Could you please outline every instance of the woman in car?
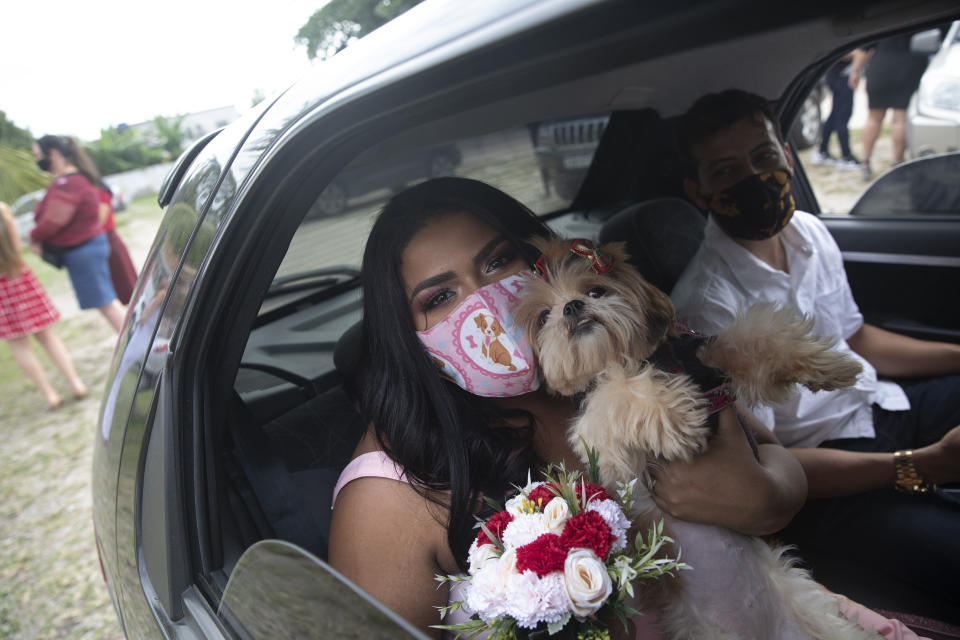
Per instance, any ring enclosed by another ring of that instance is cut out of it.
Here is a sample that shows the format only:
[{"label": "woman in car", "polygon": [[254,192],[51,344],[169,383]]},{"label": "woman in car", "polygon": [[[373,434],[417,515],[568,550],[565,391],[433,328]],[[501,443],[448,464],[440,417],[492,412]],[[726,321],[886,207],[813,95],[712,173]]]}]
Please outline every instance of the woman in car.
[{"label": "woman in car", "polygon": [[[448,604],[448,586],[437,587],[434,575],[466,572],[467,550],[475,534],[475,516],[480,514],[479,494],[499,499],[515,484],[524,485],[528,473],[552,463],[583,469],[566,441],[566,429],[577,408],[570,399],[548,395],[530,379],[513,387],[536,389],[516,396],[510,388],[491,389],[487,398],[464,390],[472,384],[443,377],[418,335],[434,327],[477,290],[530,269],[537,256],[523,238],[550,235],[550,230],[523,205],[492,187],[463,178],[442,178],[425,182],[393,197],[384,209],[369,236],[363,260],[364,304],[362,363],[357,386],[362,411],[370,426],[335,488],[329,559],[335,568],[413,624],[439,637],[429,626],[440,622],[435,607]],[[781,529],[801,507],[806,495],[805,477],[798,463],[765,429],[751,425],[760,444],[758,461],[736,419],[723,421],[709,451],[689,464],[675,463],[655,472],[657,505],[678,518],[721,525],[751,535],[765,535]],[[638,638],[659,637],[648,615],[634,619]]]},{"label": "woman in car", "polygon": [[54,180],[34,211],[36,226],[30,233],[31,245],[38,254],[52,253],[67,270],[81,309],[97,308],[116,331],[120,331],[124,317],[124,309],[118,300],[111,281],[108,263],[110,247],[99,217],[99,197],[95,188],[100,182],[99,172],[76,141],[65,136],[45,135],[33,144],[34,155],[40,168],[53,174]]}]

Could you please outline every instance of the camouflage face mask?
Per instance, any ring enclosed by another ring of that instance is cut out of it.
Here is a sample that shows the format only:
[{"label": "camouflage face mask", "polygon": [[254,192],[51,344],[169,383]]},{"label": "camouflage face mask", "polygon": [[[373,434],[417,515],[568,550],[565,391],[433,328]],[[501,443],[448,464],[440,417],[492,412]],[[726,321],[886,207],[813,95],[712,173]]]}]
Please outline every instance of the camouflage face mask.
[{"label": "camouflage face mask", "polygon": [[712,194],[709,199],[710,211],[718,225],[733,237],[750,240],[759,240],[771,237],[783,229],[789,222],[795,210],[795,202],[790,190],[790,174],[784,170],[776,170],[769,172],[752,175],[724,190]]}]

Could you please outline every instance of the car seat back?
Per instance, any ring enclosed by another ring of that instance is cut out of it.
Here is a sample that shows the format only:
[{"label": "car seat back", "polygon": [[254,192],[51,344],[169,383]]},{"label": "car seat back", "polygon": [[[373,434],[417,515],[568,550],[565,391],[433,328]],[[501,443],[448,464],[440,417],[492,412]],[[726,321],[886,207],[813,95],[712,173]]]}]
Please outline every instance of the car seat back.
[{"label": "car seat back", "polygon": [[600,243],[619,241],[625,242],[631,261],[648,281],[669,294],[681,274],[698,249],[703,239],[706,217],[689,202],[680,198],[668,197],[655,199],[632,205],[618,212],[603,225],[599,234]]}]

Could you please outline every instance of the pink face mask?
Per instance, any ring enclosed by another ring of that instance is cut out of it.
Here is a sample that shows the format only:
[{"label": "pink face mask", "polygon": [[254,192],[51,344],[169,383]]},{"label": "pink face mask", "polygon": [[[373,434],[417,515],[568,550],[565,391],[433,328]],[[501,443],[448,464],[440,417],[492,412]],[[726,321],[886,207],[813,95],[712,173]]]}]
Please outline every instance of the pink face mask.
[{"label": "pink face mask", "polygon": [[535,390],[540,386],[532,351],[518,328],[514,326],[512,312],[519,300],[518,296],[525,284],[523,276],[515,275],[480,288],[469,295],[444,319],[428,330],[417,332],[429,355],[442,374],[470,393],[486,397],[503,397],[518,396]]}]

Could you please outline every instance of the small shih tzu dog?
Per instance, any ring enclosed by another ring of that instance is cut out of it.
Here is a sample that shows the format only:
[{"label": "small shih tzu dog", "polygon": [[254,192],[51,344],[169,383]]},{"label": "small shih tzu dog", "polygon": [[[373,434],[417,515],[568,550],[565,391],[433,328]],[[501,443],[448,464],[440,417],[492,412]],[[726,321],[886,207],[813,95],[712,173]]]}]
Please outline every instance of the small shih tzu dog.
[{"label": "small shih tzu dog", "polygon": [[855,360],[830,348],[834,342],[812,335],[813,322],[771,305],[758,305],[741,314],[735,324],[717,336],[703,337],[677,326],[669,297],[649,283],[628,263],[622,242],[596,247],[583,240],[537,239],[532,241],[542,254],[514,316],[537,356],[545,386],[553,393],[578,398],[581,411],[569,430],[569,442],[586,464],[586,445],[598,451],[601,480],[607,486],[641,477],[646,481],[635,493],[638,520],[662,518],[693,571],[683,572],[675,583],[676,592],[660,608],[659,625],[671,639],[837,639],[881,637],[842,617],[837,599],[784,557],[784,549],[720,527],[679,521],[659,511],[651,497],[648,467],[658,461],[687,460],[707,448],[721,411],[735,411],[734,398],[750,404],[786,401],[798,383],[816,391],[853,386],[862,367]]}]

